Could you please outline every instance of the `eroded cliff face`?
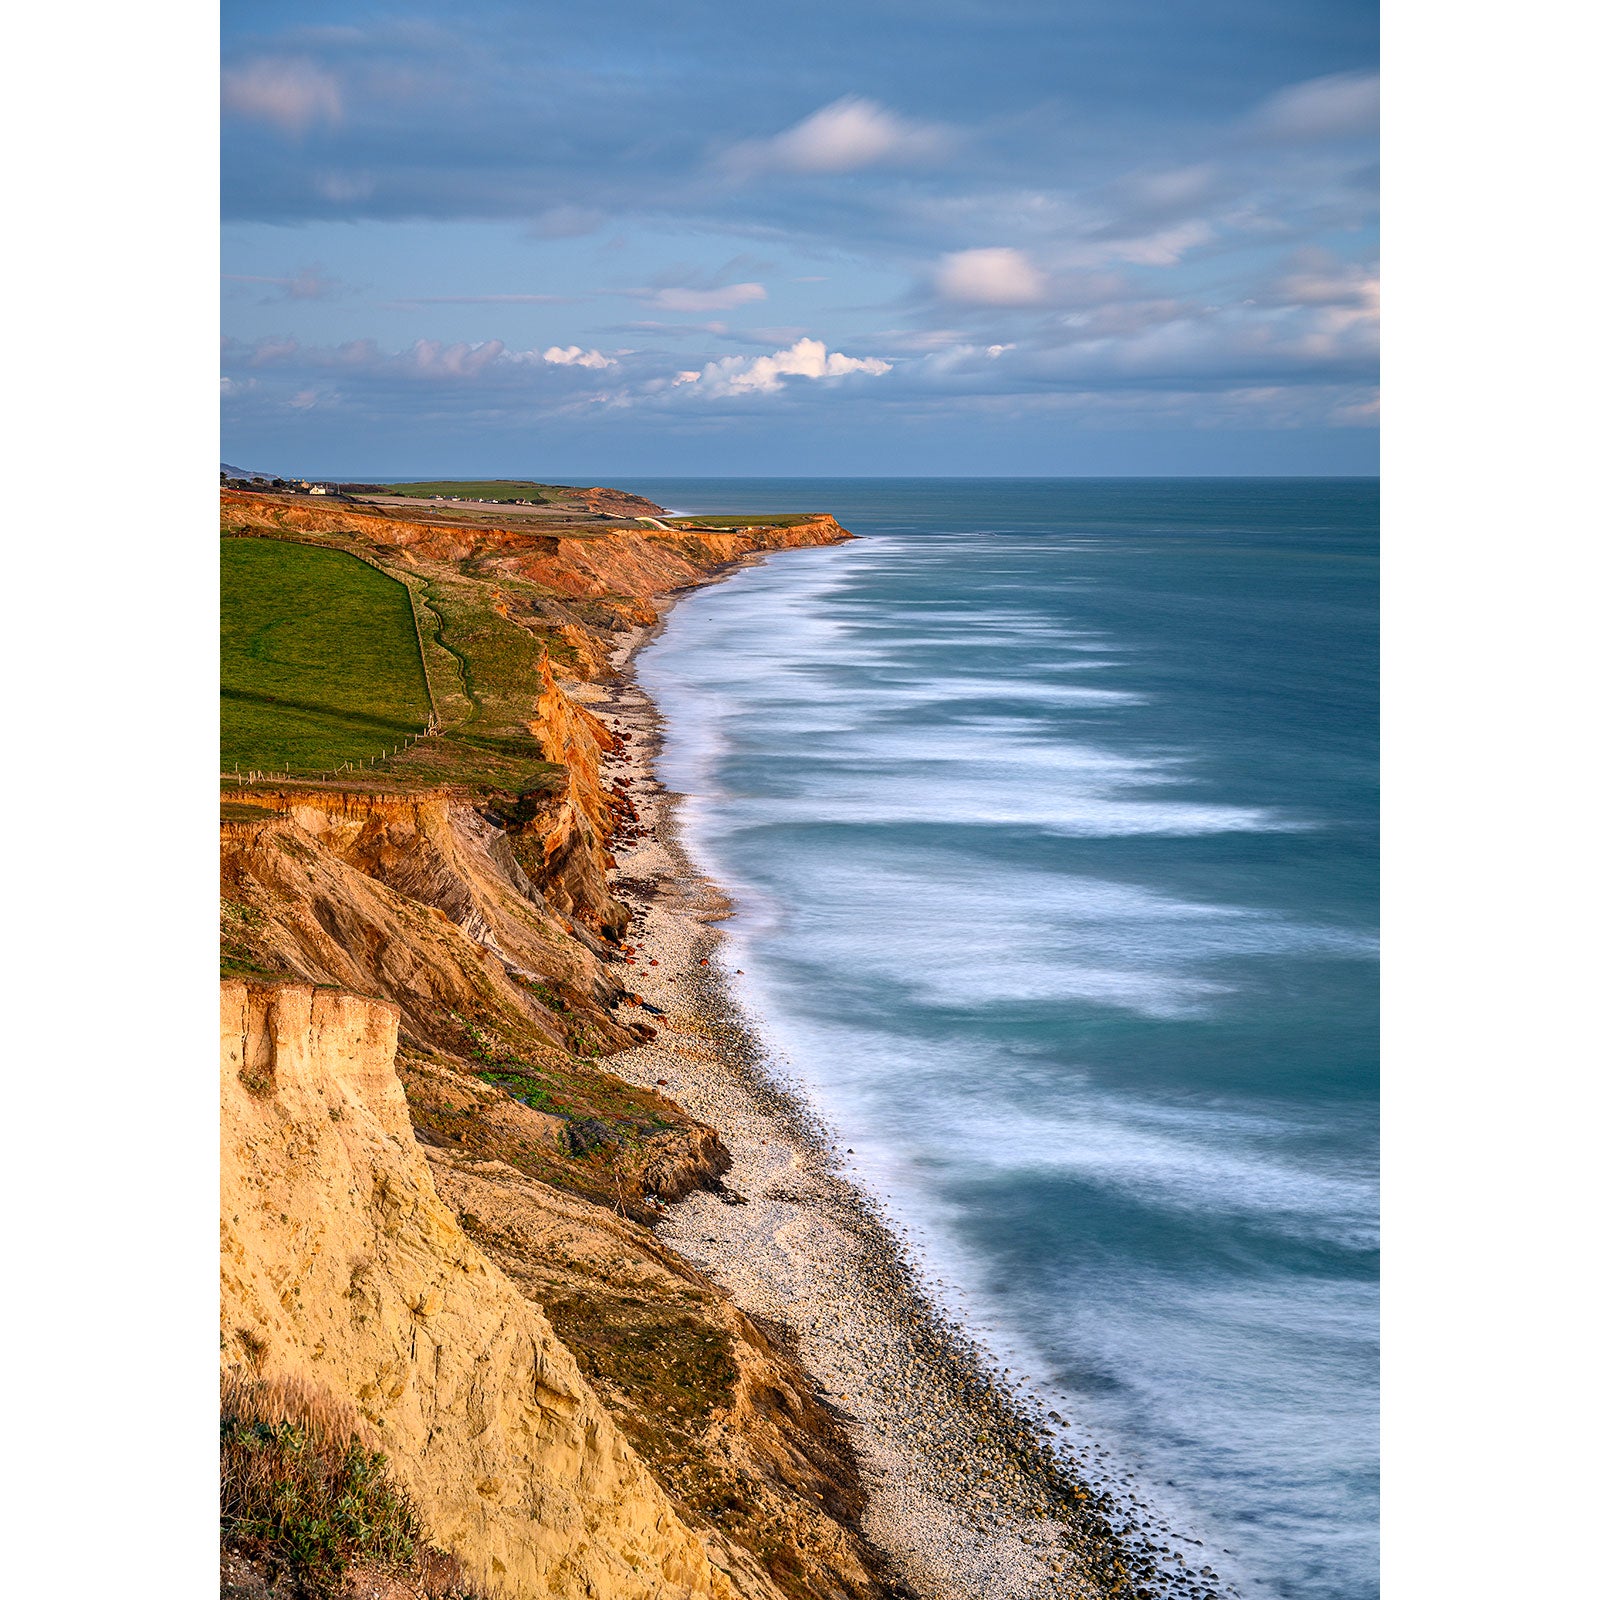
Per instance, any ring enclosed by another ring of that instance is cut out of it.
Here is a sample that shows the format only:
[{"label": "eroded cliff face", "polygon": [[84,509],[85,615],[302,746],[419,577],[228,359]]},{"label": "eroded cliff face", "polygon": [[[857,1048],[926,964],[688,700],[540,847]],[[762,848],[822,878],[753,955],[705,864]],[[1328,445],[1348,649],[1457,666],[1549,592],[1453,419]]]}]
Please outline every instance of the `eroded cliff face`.
[{"label": "eroded cliff face", "polygon": [[504,838],[471,809],[443,796],[269,793],[222,825],[222,896],[225,955],[235,976],[278,973],[379,998],[394,1006],[403,1052],[402,1075],[419,1135],[461,1150],[503,1160],[580,1195],[644,1216],[655,1202],[717,1185],[730,1160],[715,1134],[660,1094],[611,1078],[588,1053],[651,1034],[607,965],[557,917],[518,890]]},{"label": "eroded cliff face", "polygon": [[[493,515],[460,525],[430,521],[425,507],[394,509],[227,491],[221,497],[225,533],[286,538],[342,549],[404,580],[410,591],[435,719],[435,737],[410,743],[385,762],[385,779],[408,792],[476,793],[507,829],[511,855],[550,908],[601,938],[617,939],[626,927],[628,912],[607,886],[607,842],[621,801],[603,786],[598,766],[611,740],[603,725],[562,689],[561,680],[607,677],[616,633],[656,622],[660,598],[698,585],[724,565],[759,553],[840,542],[853,537],[830,516],[726,530],[495,521]],[[375,777],[366,771],[295,787],[315,791],[371,792]],[[572,491],[586,508],[648,506],[616,491]],[[528,734],[547,768],[534,773],[510,751]],[[504,931],[454,918],[492,942]],[[500,750],[492,772],[485,765],[488,750]]]},{"label": "eroded cliff face", "polygon": [[222,1136],[222,1360],[238,1372],[306,1380],[352,1402],[372,1427],[440,1542],[511,1596],[657,1600],[775,1596],[777,1591],[746,1561],[731,1578],[727,1552],[713,1535],[689,1528],[611,1420],[545,1317],[474,1245],[439,1196],[415,1140],[393,1061],[399,1020],[395,1008],[369,999],[297,985],[223,983],[220,1030]]},{"label": "eroded cliff face", "polygon": [[821,1405],[806,1375],[717,1288],[636,1224],[579,1202],[500,1163],[467,1160],[448,1150],[427,1151],[437,1187],[479,1247],[544,1308],[613,1417],[680,1509],[713,1522],[738,1549],[755,1554],[795,1600],[883,1600],[884,1582],[853,1524],[863,1500],[855,1457],[841,1428]]},{"label": "eroded cliff face", "polygon": [[[619,631],[656,622],[660,600],[753,553],[849,539],[831,518],[745,530],[500,526],[490,516],[446,526],[417,513],[224,493],[224,530],[344,548],[408,582],[438,731],[355,773],[228,790],[223,809],[224,1364],[315,1383],[355,1403],[417,1494],[435,1535],[509,1595],[732,1596],[873,1600],[887,1592],[855,1527],[861,1492],[853,1454],[803,1373],[723,1296],[638,1227],[691,1188],[719,1189],[730,1160],[716,1133],[660,1094],[606,1074],[601,1057],[652,1036],[647,1010],[627,988],[626,909],[607,883],[612,833],[633,814],[624,783],[608,790],[601,765],[615,738],[570,692],[573,680],[606,677]],[[618,1365],[637,1336],[663,1355],[641,1387],[620,1382]],[[633,515],[642,508],[595,491],[583,509]],[[704,1357],[703,1385],[689,1410],[678,1378]]]},{"label": "eroded cliff face", "polygon": [[575,1013],[597,1044],[636,1036],[610,1013],[623,991],[594,951],[554,916],[514,859],[504,835],[472,808],[446,796],[256,790],[221,827],[224,905],[238,908],[230,933],[255,966],[374,994],[399,1006],[409,1039],[447,1050],[460,1046],[462,1018],[510,1029],[517,1042],[565,1051]]},{"label": "eroded cliff face", "polygon": [[[541,870],[553,851],[533,855],[516,849],[512,837],[491,810],[442,791],[402,794],[331,790],[273,790],[257,787],[249,792],[248,805],[285,816],[330,855],[414,901],[440,911],[472,941],[499,958],[508,970],[590,993],[599,1008],[612,1007],[623,992],[597,957],[596,946],[570,929],[573,886],[554,868]],[[579,889],[597,872],[603,887],[605,866],[604,826],[609,822],[609,803],[601,792],[596,761],[563,742],[562,751],[572,759],[560,804],[549,806],[550,828],[564,827],[575,840],[568,853],[581,858],[566,869],[580,874]],[[224,847],[250,839],[249,823],[225,824]],[[563,816],[570,807],[590,826],[576,830]],[[568,704],[552,684],[555,700]],[[523,869],[528,860],[538,877]]]},{"label": "eroded cliff face", "polygon": [[655,619],[653,608],[639,603],[701,583],[715,568],[752,554],[842,542],[853,537],[828,514],[776,526],[754,523],[744,529],[613,528],[545,531],[537,523],[496,523],[491,514],[473,525],[430,521],[422,505],[415,514],[340,505],[325,507],[287,498],[226,491],[221,496],[224,524],[237,530],[345,535],[375,553],[452,564],[470,560],[485,574],[500,572],[533,581],[557,596],[612,604],[629,624]]},{"label": "eroded cliff face", "polygon": [[[718,567],[752,554],[838,542],[851,536],[829,515],[779,527],[753,527],[748,530],[616,530],[599,539],[532,539],[523,544],[501,543],[489,558],[492,565],[535,581],[568,598],[602,600],[621,597],[636,603],[696,585]],[[634,606],[628,613],[631,619],[655,620],[654,608]]]},{"label": "eroded cliff face", "polygon": [[552,906],[612,938],[622,935],[630,916],[625,907],[613,896],[605,875],[612,861],[605,843],[614,825],[617,797],[604,788],[600,769],[601,753],[615,748],[616,741],[600,720],[562,692],[546,657],[540,664],[540,691],[531,730],[540,738],[547,760],[566,769],[560,789],[536,809],[529,826],[538,841],[539,855],[534,861],[521,854]]}]

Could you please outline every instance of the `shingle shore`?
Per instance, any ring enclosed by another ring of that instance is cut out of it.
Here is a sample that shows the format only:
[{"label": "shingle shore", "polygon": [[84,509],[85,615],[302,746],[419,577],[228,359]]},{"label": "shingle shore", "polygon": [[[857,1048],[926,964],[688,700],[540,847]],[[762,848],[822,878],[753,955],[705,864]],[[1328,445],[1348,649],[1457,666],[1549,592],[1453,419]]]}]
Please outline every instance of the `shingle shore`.
[{"label": "shingle shore", "polygon": [[675,823],[679,799],[654,778],[662,719],[627,667],[661,625],[628,635],[613,657],[623,676],[607,685],[570,686],[625,742],[603,775],[629,795],[637,816],[615,839],[614,889],[635,910],[626,980],[651,1010],[635,1013],[659,1030],[652,1043],[606,1060],[608,1069],[631,1081],[657,1087],[719,1132],[734,1161],[724,1196],[696,1192],[663,1212],[657,1231],[664,1241],[725,1288],[744,1311],[780,1331],[850,1432],[870,1494],[863,1528],[923,1600],[1083,1600],[1104,1594],[1210,1600],[1234,1593],[1205,1566],[1205,1555],[1130,1493],[1114,1494],[1069,1451],[1038,1404],[1005,1386],[983,1350],[921,1289],[910,1255],[870,1199],[839,1172],[835,1142],[812,1108],[779,1082],[756,1028],[731,991],[715,923],[733,907],[686,855]]}]

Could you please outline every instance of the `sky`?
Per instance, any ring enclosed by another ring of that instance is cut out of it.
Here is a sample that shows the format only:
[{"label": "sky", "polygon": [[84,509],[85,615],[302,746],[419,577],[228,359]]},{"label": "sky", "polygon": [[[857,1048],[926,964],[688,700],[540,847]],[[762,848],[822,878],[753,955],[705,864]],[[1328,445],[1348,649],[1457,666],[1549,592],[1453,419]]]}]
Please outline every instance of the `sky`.
[{"label": "sky", "polygon": [[1366,474],[1377,470],[1377,4],[1361,0],[677,0],[387,5],[226,0],[223,9],[223,459],[250,470],[321,476],[522,476],[549,481],[668,475]]}]

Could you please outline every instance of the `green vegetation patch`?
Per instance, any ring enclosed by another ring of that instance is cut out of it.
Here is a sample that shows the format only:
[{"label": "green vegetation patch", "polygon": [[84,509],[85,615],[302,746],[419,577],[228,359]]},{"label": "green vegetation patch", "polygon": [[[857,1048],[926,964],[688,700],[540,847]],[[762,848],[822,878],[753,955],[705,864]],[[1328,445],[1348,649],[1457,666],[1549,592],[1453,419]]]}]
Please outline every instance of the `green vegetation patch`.
[{"label": "green vegetation patch", "polygon": [[270,807],[241,802],[237,802],[224,800],[220,804],[220,820],[226,822],[230,821],[252,823],[272,822],[282,814]]},{"label": "green vegetation patch", "polygon": [[303,1600],[323,1600],[342,1591],[347,1575],[360,1568],[410,1580],[406,1587],[431,1597],[468,1597],[472,1591],[458,1562],[436,1549],[412,1500],[391,1475],[386,1458],[359,1437],[360,1425],[348,1406],[304,1386],[228,1378],[224,1383],[221,1412],[221,1528],[224,1545],[264,1564],[289,1593]]},{"label": "green vegetation patch", "polygon": [[527,1072],[482,1071],[477,1075],[485,1081],[504,1087],[512,1096],[533,1109],[555,1111],[555,1104],[549,1091],[535,1076]]},{"label": "green vegetation patch", "polygon": [[440,481],[384,485],[381,492],[398,496],[422,498],[459,496],[464,499],[502,503],[524,500],[543,505],[561,494],[564,487],[525,481],[507,480],[444,480]]},{"label": "green vegetation patch", "polygon": [[727,1332],[691,1314],[666,1311],[651,1301],[635,1297],[604,1298],[588,1294],[545,1298],[540,1302],[557,1334],[576,1354],[587,1378],[600,1378],[650,1415],[680,1427],[703,1424],[714,1409],[731,1405],[739,1373]]},{"label": "green vegetation patch", "polygon": [[222,620],[222,770],[315,773],[366,760],[426,729],[430,707],[410,599],[404,585],[343,552],[278,539],[224,539],[221,564]]}]

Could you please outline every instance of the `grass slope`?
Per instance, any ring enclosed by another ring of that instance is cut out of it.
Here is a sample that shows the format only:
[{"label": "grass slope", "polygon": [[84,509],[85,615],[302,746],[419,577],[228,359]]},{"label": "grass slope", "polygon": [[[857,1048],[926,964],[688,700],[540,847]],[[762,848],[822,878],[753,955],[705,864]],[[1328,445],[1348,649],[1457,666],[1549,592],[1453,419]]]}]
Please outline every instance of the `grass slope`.
[{"label": "grass slope", "polygon": [[422,1600],[473,1600],[480,1587],[468,1582],[460,1561],[435,1547],[416,1505],[373,1444],[359,1413],[341,1400],[302,1381],[261,1382],[224,1373],[221,1410],[221,1529],[224,1548],[262,1566],[276,1593],[312,1600],[353,1593],[408,1593]]},{"label": "grass slope", "polygon": [[222,543],[222,768],[311,774],[369,758],[427,726],[429,704],[410,600],[403,585],[342,552],[279,540],[236,538]]}]

